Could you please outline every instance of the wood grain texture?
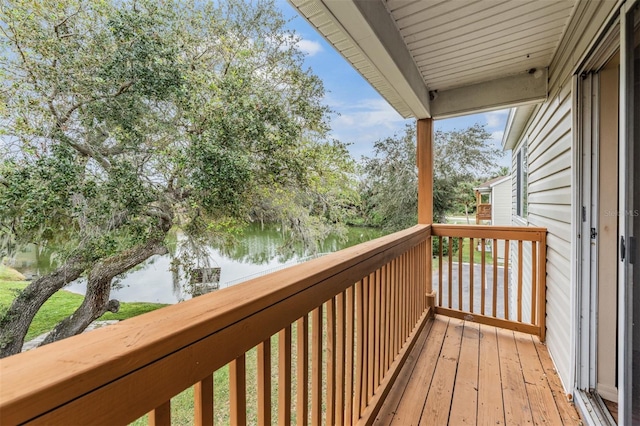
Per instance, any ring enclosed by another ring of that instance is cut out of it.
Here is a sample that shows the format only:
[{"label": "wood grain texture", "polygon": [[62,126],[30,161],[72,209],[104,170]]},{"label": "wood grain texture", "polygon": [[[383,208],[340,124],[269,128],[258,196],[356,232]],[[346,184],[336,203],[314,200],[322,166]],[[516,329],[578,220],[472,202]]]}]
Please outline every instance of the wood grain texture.
[{"label": "wood grain texture", "polygon": [[282,426],[291,425],[292,381],[292,330],[290,325],[279,332],[278,339],[278,424]]},{"label": "wood grain texture", "polygon": [[296,363],[296,425],[306,426],[308,423],[309,405],[308,401],[309,391],[309,327],[308,314],[296,321],[296,350],[297,354]]},{"label": "wood grain texture", "polygon": [[194,424],[197,426],[213,426],[214,401],[214,386],[213,375],[210,375],[205,378],[194,385]]},{"label": "wood grain texture", "polygon": [[480,325],[480,355],[479,360],[478,385],[477,424],[481,426],[505,425],[500,370],[500,362],[498,350],[496,328],[485,325]]},{"label": "wood grain texture", "polygon": [[149,426],[171,426],[171,401],[166,401],[166,402],[157,407],[149,413],[148,420]]},{"label": "wood grain texture", "polygon": [[230,418],[233,425],[246,425],[246,363],[245,355],[243,354],[229,364],[229,380]]},{"label": "wood grain texture", "polygon": [[554,424],[561,424],[562,422],[548,380],[531,336],[517,334],[515,337],[516,344],[522,368],[527,394],[530,404],[533,419],[535,425]]},{"label": "wood grain texture", "polygon": [[455,373],[457,366],[460,353],[463,325],[463,321],[456,319],[450,319],[447,329],[445,339],[437,364],[421,417],[426,422],[436,425],[442,425],[447,424],[450,412],[455,380]]},{"label": "wood grain texture", "polygon": [[[377,425],[447,425],[456,426],[462,424],[494,425],[529,424],[534,422],[550,425],[580,425],[580,420],[574,407],[568,403],[561,389],[558,376],[548,364],[552,366],[546,347],[540,343],[537,337],[484,325],[458,321],[438,314],[417,339],[413,349],[373,423]],[[458,332],[452,332],[453,322],[457,322]]]},{"label": "wood grain texture", "polygon": [[257,383],[258,391],[257,398],[258,414],[258,425],[263,426],[270,425],[272,420],[271,417],[271,340],[270,338],[257,345]]},{"label": "wood grain texture", "polygon": [[433,220],[433,122],[432,118],[426,118],[417,120],[417,153],[416,153],[418,172],[418,223],[423,224],[431,224]]},{"label": "wood grain texture", "polygon": [[390,400],[389,412],[384,415],[391,418],[390,424],[410,424],[419,425],[426,397],[426,393],[429,389],[442,348],[448,325],[448,318],[438,318],[431,327],[428,340],[425,339],[421,352],[414,356],[415,361],[410,371],[394,388],[392,398],[397,399],[396,405]]},{"label": "wood grain texture", "polygon": [[451,405],[451,410],[449,418],[449,423],[453,425],[477,425],[478,384],[479,364],[479,325],[473,323],[465,322],[464,326],[457,371],[455,381],[455,385]]},{"label": "wood grain texture", "polygon": [[533,420],[527,392],[521,367],[520,360],[515,341],[513,332],[502,329],[497,331],[501,371],[501,380],[502,384],[505,419],[506,424],[515,424],[520,425],[533,424]]}]

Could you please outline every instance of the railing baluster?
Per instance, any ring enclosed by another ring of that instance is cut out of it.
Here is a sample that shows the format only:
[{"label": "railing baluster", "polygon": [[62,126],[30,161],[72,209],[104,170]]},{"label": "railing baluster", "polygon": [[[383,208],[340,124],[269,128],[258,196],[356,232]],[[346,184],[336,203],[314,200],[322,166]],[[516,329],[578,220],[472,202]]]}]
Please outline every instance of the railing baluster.
[{"label": "railing baluster", "polygon": [[278,376],[279,381],[278,390],[278,424],[282,426],[291,424],[291,394],[292,374],[291,370],[292,366],[292,356],[291,352],[292,344],[292,331],[290,325],[279,332],[278,341]]},{"label": "railing baluster", "polygon": [[381,344],[382,340],[381,336],[382,316],[381,304],[382,300],[382,269],[377,269],[375,275],[375,338],[374,342],[375,346],[375,352],[374,357],[375,361],[374,366],[374,389],[377,389],[378,385],[380,384],[382,375],[381,366]]},{"label": "railing baluster", "polygon": [[194,424],[198,426],[213,426],[214,394],[214,388],[213,375],[208,375],[207,377],[198,382],[194,386]]},{"label": "railing baluster", "polygon": [[345,292],[336,295],[336,346],[335,361],[336,365],[335,396],[335,410],[334,423],[337,425],[343,425],[345,404],[344,402],[345,394],[345,338],[346,332],[345,327],[346,323],[345,302]]},{"label": "railing baluster", "polygon": [[271,416],[271,339],[267,339],[259,344],[257,347],[257,380],[258,394],[257,398],[258,412],[258,425],[263,426],[270,425],[272,421]]},{"label": "railing baluster", "polygon": [[326,375],[326,420],[327,424],[334,424],[335,420],[335,412],[334,408],[335,396],[335,350],[336,346],[335,327],[335,300],[332,298],[325,303],[326,307],[326,313],[327,329],[326,336],[327,340],[326,363],[327,368]]},{"label": "railing baluster", "polygon": [[390,365],[395,358],[397,351],[397,301],[396,286],[397,282],[396,275],[396,262],[394,258],[391,262],[392,271],[391,272],[390,292],[391,302],[391,313],[390,320],[391,318],[390,331],[391,335],[390,336],[391,347],[390,356]]},{"label": "railing baluster", "polygon": [[531,258],[531,273],[532,277],[531,282],[531,310],[530,323],[537,324],[536,317],[537,290],[537,245],[536,241],[532,241]]},{"label": "railing baluster", "polygon": [[229,364],[230,400],[230,413],[231,423],[235,425],[246,425],[246,372],[245,355],[243,354]]},{"label": "railing baluster", "polygon": [[[365,344],[364,340],[365,332],[364,291],[365,287],[365,281],[369,279],[366,277],[356,283],[355,301],[356,313],[356,338],[357,342],[356,347],[356,368],[354,381],[355,393],[353,408],[353,424],[356,424],[360,418],[362,410],[363,389],[365,380],[363,379],[364,373],[364,363],[365,359],[364,352]],[[314,422],[314,425],[319,423]]]},{"label": "railing baluster", "polygon": [[[486,296],[486,246],[485,248],[486,242],[485,238],[480,239],[481,249],[481,314],[483,315],[485,314]],[[494,309],[494,317],[495,315],[495,307]],[[496,271],[494,270],[494,276]]]},{"label": "railing baluster", "polygon": [[[438,237],[438,260],[439,270],[438,274],[439,278],[438,285],[438,305],[443,307],[443,248],[443,237]],[[431,271],[428,272],[431,273]]]},{"label": "railing baluster", "polygon": [[458,239],[458,309],[463,311],[463,267],[462,263],[463,247],[463,240],[460,236]]},{"label": "railing baluster", "polygon": [[312,424],[319,425],[322,417],[322,364],[322,339],[323,335],[322,328],[323,310],[321,305],[312,311],[312,343],[312,377],[311,381],[312,393]]},{"label": "railing baluster", "polygon": [[448,308],[452,308],[452,303],[453,295],[452,297],[453,264],[453,246],[452,242],[454,237],[448,237],[448,275],[449,273],[448,280]]},{"label": "railing baluster", "polygon": [[368,320],[367,321],[367,330],[368,335],[367,340],[367,369],[366,402],[364,409],[371,399],[374,392],[374,380],[375,360],[374,361],[375,344],[375,272],[369,275],[368,290],[368,302],[366,303]]},{"label": "railing baluster", "polygon": [[518,239],[518,257],[517,266],[518,270],[517,285],[517,321],[520,322],[522,321],[522,293],[523,277],[522,270],[523,272],[522,251],[522,241]]},{"label": "railing baluster", "polygon": [[380,339],[381,349],[380,353],[381,359],[381,381],[384,377],[388,366],[387,361],[388,339],[388,317],[389,313],[387,292],[388,288],[388,265],[383,265],[381,272],[381,312],[382,316],[381,323],[381,334]]},{"label": "railing baluster", "polygon": [[546,233],[542,233],[539,238],[540,238],[539,251],[538,274],[537,274],[539,282],[538,287],[538,319],[537,324],[539,328],[539,337],[542,342],[544,342],[546,338],[546,249],[547,251],[546,243]]},{"label": "railing baluster", "polygon": [[408,319],[409,311],[409,301],[407,284],[408,280],[407,261],[407,257],[406,253],[401,256],[401,279],[399,283],[401,294],[400,300],[402,308],[402,319],[401,324],[402,328],[401,335],[401,341],[400,348],[402,348],[406,342],[407,328]]},{"label": "railing baluster", "polygon": [[469,266],[470,270],[470,279],[469,286],[470,290],[469,295],[470,293],[469,302],[469,312],[474,313],[474,248],[474,238],[470,238],[470,248],[469,246],[470,264]]},{"label": "railing baluster", "polygon": [[394,360],[400,349],[401,341],[401,320],[402,316],[401,307],[401,301],[400,268],[401,270],[400,257],[394,259],[394,288],[395,310],[395,323],[394,330],[395,336],[394,343]]},{"label": "railing baluster", "polygon": [[503,283],[504,291],[503,289],[504,303],[504,313],[505,317],[504,318],[508,320],[510,316],[509,313],[509,267],[509,251],[510,245],[508,239],[504,241],[504,274]]},{"label": "railing baluster", "polygon": [[[497,318],[498,317],[497,308],[497,303],[498,281],[498,239],[493,239],[492,247],[493,253],[493,287],[492,302],[493,304],[492,308],[493,316]],[[505,269],[507,266],[505,262]],[[507,250],[506,246],[504,250]]]},{"label": "railing baluster", "polygon": [[149,413],[148,418],[148,422],[149,426],[171,426],[171,403],[169,399],[168,401],[157,407]]},{"label": "railing baluster", "polygon": [[345,403],[344,424],[351,424],[353,417],[353,402],[354,394],[353,390],[354,376],[354,347],[355,343],[354,336],[354,285],[346,289],[346,340],[345,345],[346,351],[345,374]]},{"label": "railing baluster", "polygon": [[296,381],[297,379],[296,406],[296,425],[306,426],[308,422],[309,407],[308,400],[308,380],[309,376],[308,367],[309,343],[308,316],[306,315],[297,320],[296,330],[297,354],[297,358],[296,362],[297,368]]}]

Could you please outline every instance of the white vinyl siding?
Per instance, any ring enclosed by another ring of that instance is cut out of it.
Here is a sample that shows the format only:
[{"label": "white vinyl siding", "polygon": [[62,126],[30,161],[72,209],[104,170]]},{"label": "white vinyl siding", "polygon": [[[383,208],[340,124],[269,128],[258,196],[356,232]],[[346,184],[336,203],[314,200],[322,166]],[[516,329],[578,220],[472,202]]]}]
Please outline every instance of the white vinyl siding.
[{"label": "white vinyl siding", "polygon": [[[597,34],[604,26],[616,2],[580,2],[577,7],[571,22],[560,44],[560,48],[550,67],[550,96],[548,100],[536,108],[519,144],[527,139],[528,181],[528,212],[526,220],[516,216],[516,180],[515,176],[518,145],[514,150],[514,175],[512,180],[513,216],[512,220],[514,225],[546,227],[548,231],[547,244],[547,285],[546,304],[547,344],[566,391],[572,392],[574,376],[573,346],[575,327],[572,308],[573,287],[578,283],[572,283],[572,259],[574,252],[572,244],[573,227],[572,220],[575,215],[575,209],[572,205],[573,117],[572,76],[587,51],[595,42]],[[530,250],[525,249],[523,256],[525,263],[523,277],[528,277]],[[527,312],[530,305],[530,287],[523,290],[525,305],[522,312]],[[517,245],[512,244],[510,256],[517,256]],[[517,276],[516,268],[511,276]],[[530,286],[530,281],[524,283]]]},{"label": "white vinyl siding", "polygon": [[[546,227],[548,231],[547,245],[547,344],[566,389],[570,389],[572,364],[571,359],[571,283],[570,279],[571,261],[571,223],[572,213],[571,170],[572,164],[571,107],[572,103],[571,86],[567,83],[555,98],[544,104],[537,110],[527,132],[529,144],[527,149],[528,173],[527,221],[514,216],[514,224]],[[531,303],[531,246],[526,242],[523,247],[523,285],[523,320],[528,320]],[[515,210],[517,191],[517,179],[512,179],[514,199],[514,215],[518,215]],[[517,259],[517,244],[512,242],[510,255],[512,259]],[[515,289],[517,265],[512,273],[512,284]]]},{"label": "white vinyl siding", "polygon": [[510,180],[505,180],[505,181],[495,185],[492,189],[491,195],[492,213],[492,225],[501,226],[511,226],[511,189]]}]

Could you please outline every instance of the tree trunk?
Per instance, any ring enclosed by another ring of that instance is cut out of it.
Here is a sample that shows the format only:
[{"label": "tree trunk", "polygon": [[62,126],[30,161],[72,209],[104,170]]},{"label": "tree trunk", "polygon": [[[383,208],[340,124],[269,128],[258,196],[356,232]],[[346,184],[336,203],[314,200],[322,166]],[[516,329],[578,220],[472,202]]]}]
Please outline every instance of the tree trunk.
[{"label": "tree trunk", "polygon": [[91,270],[88,280],[86,294],[82,303],[75,312],[56,325],[40,346],[81,333],[92,322],[108,311],[117,312],[119,308],[119,302],[115,300],[109,300],[112,280],[116,276],[141,263],[153,255],[161,255],[169,252],[161,240],[152,240],[143,245],[138,246],[98,262]]},{"label": "tree trunk", "polygon": [[470,224],[469,217],[468,206],[465,202],[465,212],[467,224]]},{"label": "tree trunk", "polygon": [[30,325],[35,315],[45,302],[56,292],[66,285],[79,277],[86,268],[86,264],[82,262],[80,258],[72,258],[54,272],[32,282],[18,295],[9,308],[0,318],[0,359],[20,352]]}]

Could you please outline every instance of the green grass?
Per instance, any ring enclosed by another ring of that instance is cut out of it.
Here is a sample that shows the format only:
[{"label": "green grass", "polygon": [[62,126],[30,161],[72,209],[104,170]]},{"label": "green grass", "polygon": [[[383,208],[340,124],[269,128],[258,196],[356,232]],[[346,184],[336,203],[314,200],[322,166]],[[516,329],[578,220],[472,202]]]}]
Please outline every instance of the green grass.
[{"label": "green grass", "polygon": [[[462,257],[462,263],[470,263],[471,258],[469,244],[470,246],[470,238],[463,238]],[[474,264],[481,264],[482,252],[477,250],[477,247],[480,241],[479,239],[474,239],[474,245],[473,256]],[[492,250],[486,249],[485,254],[485,265],[493,265],[493,261]],[[437,270],[439,266],[437,254],[434,248],[434,258],[432,262],[432,269]],[[455,250],[452,259],[453,262],[459,262],[459,250]],[[449,258],[448,256],[443,256],[443,268],[447,268],[444,265],[448,264]],[[446,241],[442,244],[447,244]]]},{"label": "green grass", "polygon": [[[63,290],[57,292],[47,301],[36,315],[30,327],[26,337],[26,341],[33,339],[39,335],[49,331],[60,321],[69,315],[73,313],[82,302],[84,296]],[[107,313],[98,319],[101,320],[122,320],[136,316],[162,307],[167,305],[154,303],[143,303],[137,302],[133,303],[123,302],[120,306],[120,310],[117,314]],[[24,282],[20,282],[0,280],[0,313],[8,308],[20,291],[26,287],[28,283]]]},{"label": "green grass", "polygon": [[0,281],[24,281],[25,277],[21,273],[10,267],[4,265],[0,263]]}]

